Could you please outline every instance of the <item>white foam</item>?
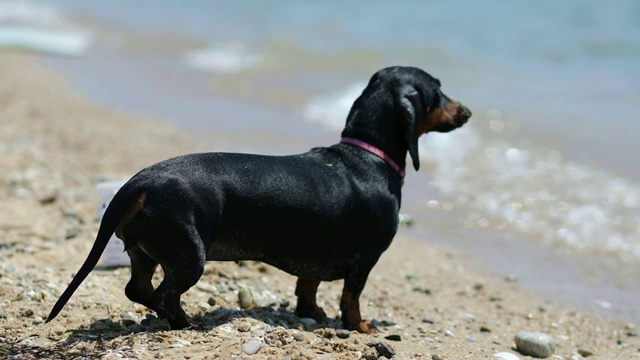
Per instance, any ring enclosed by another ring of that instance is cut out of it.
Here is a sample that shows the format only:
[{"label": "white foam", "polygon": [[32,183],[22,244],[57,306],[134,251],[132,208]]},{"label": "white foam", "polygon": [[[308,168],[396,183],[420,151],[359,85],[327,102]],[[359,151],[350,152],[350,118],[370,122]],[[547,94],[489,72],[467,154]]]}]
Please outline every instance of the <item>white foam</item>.
[{"label": "white foam", "polygon": [[62,12],[58,9],[48,5],[40,4],[29,1],[10,1],[0,1],[0,23],[9,24],[26,24],[42,26],[55,25],[63,22],[64,16]]},{"label": "white foam", "polygon": [[44,29],[21,26],[0,26],[0,47],[14,49],[32,51],[43,53],[66,56],[78,56],[84,53],[90,45],[91,40],[91,36],[87,33],[83,31],[67,31]]},{"label": "white foam", "polygon": [[435,163],[434,182],[446,196],[452,198],[460,207],[470,210],[465,225],[483,227],[489,224],[498,228],[509,228],[522,232],[537,235],[540,240],[548,243],[563,244],[582,250],[612,252],[624,258],[634,258],[640,261],[640,184],[614,176],[610,173],[573,163],[562,162],[560,154],[556,150],[549,151],[513,146],[505,138],[482,139],[474,128],[475,124],[470,124],[449,134],[441,140],[429,134],[430,140],[424,144],[426,158]]},{"label": "white foam", "polygon": [[78,28],[69,20],[64,12],[55,7],[30,1],[0,1],[0,47],[4,48],[66,56],[78,56],[84,53],[92,42],[92,36],[88,31]]},{"label": "white foam", "polygon": [[358,82],[351,85],[344,89],[328,95],[315,98],[304,108],[303,113],[304,117],[309,121],[333,130],[341,130],[344,126],[348,114],[353,103],[362,92],[366,84]]},{"label": "white foam", "polygon": [[260,55],[254,54],[248,51],[242,43],[227,43],[214,45],[206,48],[190,52],[185,55],[186,62],[193,67],[203,70],[225,74],[238,72],[250,68],[254,67],[264,62],[264,57]]}]

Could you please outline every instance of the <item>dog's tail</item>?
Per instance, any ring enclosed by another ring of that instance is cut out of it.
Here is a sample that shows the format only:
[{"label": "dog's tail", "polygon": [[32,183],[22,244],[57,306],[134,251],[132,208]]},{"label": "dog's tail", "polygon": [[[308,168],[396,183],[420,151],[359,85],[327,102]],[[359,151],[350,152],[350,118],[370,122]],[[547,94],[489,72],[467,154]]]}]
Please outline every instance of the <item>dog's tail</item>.
[{"label": "dog's tail", "polygon": [[98,262],[107,245],[108,242],[125,215],[135,202],[138,201],[142,192],[137,186],[133,186],[131,181],[126,184],[117,192],[105,211],[94,243],[87,258],[67,288],[55,304],[47,318],[46,322],[53,320],[58,314],[79,286],[93,269]]}]

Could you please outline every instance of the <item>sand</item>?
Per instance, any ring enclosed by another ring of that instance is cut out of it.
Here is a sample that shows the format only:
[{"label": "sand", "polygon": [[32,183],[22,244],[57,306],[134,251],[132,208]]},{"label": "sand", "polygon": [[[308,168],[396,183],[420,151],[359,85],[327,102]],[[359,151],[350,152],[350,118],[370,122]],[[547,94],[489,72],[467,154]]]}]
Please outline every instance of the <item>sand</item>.
[{"label": "sand", "polygon": [[[172,156],[194,151],[217,150],[196,137],[152,120],[136,118],[94,105],[71,87],[63,77],[37,63],[30,55],[0,53],[0,357],[15,359],[64,358],[145,359],[151,358],[232,359],[376,359],[384,356],[399,359],[490,359],[502,351],[526,360],[514,347],[514,337],[521,329],[551,334],[556,344],[554,359],[640,359],[640,341],[635,326],[525,292],[515,279],[504,278],[479,267],[470,253],[406,236],[403,228],[372,272],[361,299],[363,317],[375,320],[380,333],[367,335],[341,330],[338,305],[342,281],[321,284],[317,300],[331,318],[321,325],[293,315],[295,278],[270,266],[255,262],[231,263],[209,263],[199,284],[183,295],[184,309],[203,325],[203,330],[169,330],[167,323],[145,307],[131,302],[122,293],[129,276],[129,268],[97,269],[87,279],[55,320],[46,324],[43,320],[87,255],[97,229],[95,185],[98,180],[127,178],[147,165]],[[238,291],[251,292],[255,307],[244,311],[238,304]]]}]

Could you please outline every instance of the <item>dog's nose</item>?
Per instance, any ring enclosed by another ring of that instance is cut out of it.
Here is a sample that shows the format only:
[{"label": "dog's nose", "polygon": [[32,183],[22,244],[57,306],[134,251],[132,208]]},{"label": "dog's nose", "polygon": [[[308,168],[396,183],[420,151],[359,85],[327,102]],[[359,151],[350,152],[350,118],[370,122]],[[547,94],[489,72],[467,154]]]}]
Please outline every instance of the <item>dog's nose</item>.
[{"label": "dog's nose", "polygon": [[472,112],[465,106],[461,104],[460,105],[460,106],[462,110],[462,116],[463,116],[468,119],[469,118],[472,116]]},{"label": "dog's nose", "polygon": [[457,122],[461,125],[466,123],[470,117],[471,117],[472,113],[468,108],[460,103],[458,103],[458,109],[456,118]]}]

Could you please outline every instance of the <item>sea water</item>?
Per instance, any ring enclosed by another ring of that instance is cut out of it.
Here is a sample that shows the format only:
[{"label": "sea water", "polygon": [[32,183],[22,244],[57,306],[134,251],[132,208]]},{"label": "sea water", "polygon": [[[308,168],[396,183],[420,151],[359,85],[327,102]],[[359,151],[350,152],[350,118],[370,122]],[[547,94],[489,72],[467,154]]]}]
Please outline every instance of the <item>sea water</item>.
[{"label": "sea water", "polygon": [[210,133],[230,139],[226,144],[212,144],[212,148],[239,151],[287,153],[337,141],[350,106],[375,70],[391,65],[419,66],[442,81],[444,92],[470,107],[475,115],[466,126],[449,134],[430,134],[421,139],[421,172],[408,174],[402,209],[415,219],[415,226],[407,231],[419,238],[450,243],[470,249],[500,272],[514,272],[552,294],[624,312],[639,319],[640,295],[635,281],[640,260],[640,123],[637,119],[640,96],[640,2],[633,0],[601,1],[583,0],[519,2],[499,1],[355,1],[333,2],[289,1],[107,1],[53,0],[21,3],[22,10],[0,14],[0,22],[23,22],[37,26],[71,27],[93,34],[94,44],[83,56],[71,59],[44,59],[47,63],[67,73],[76,86],[110,107],[157,118],[199,133]]}]

